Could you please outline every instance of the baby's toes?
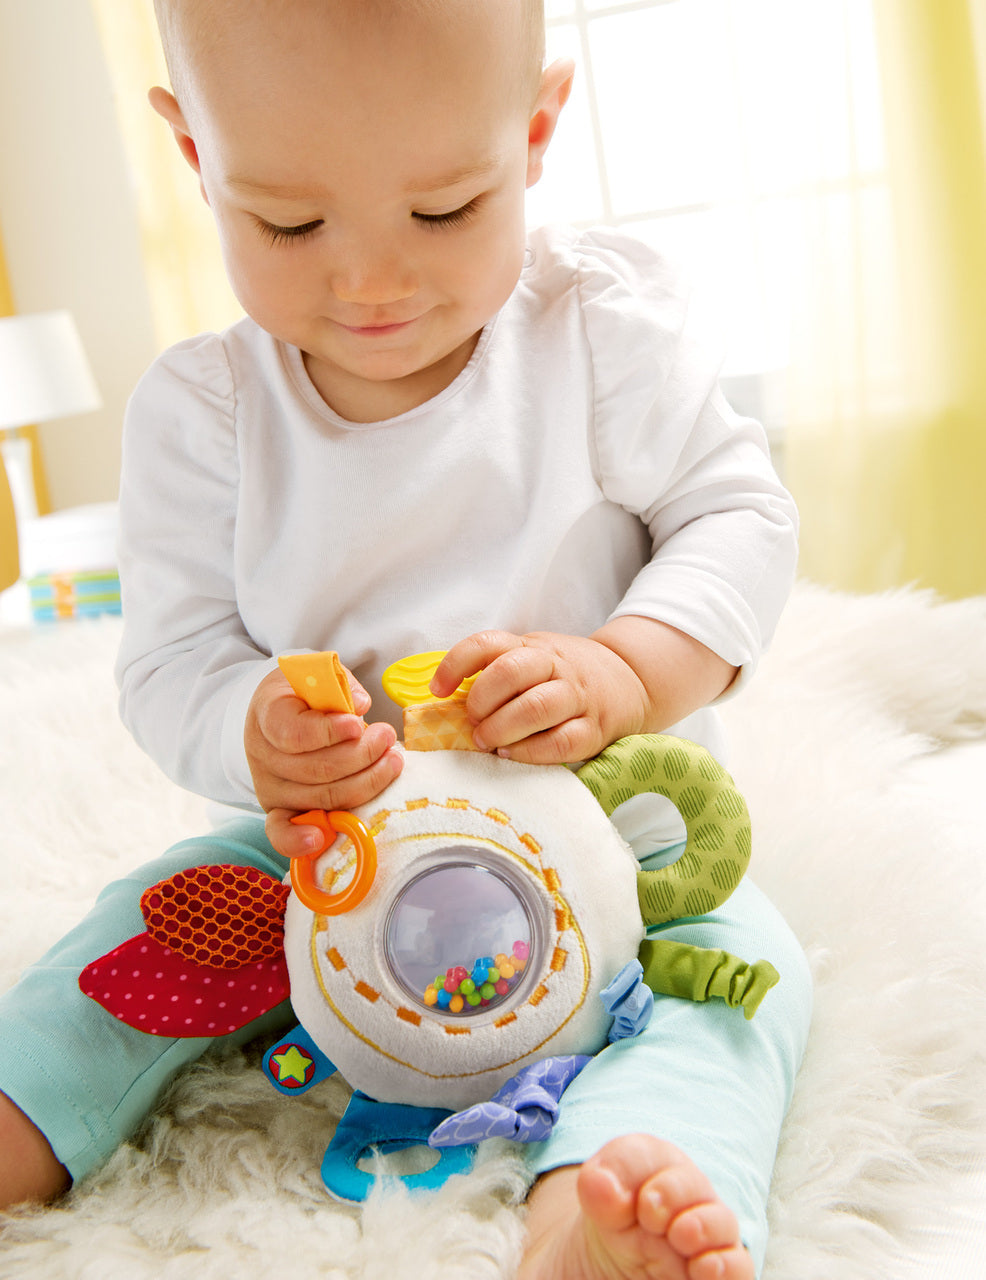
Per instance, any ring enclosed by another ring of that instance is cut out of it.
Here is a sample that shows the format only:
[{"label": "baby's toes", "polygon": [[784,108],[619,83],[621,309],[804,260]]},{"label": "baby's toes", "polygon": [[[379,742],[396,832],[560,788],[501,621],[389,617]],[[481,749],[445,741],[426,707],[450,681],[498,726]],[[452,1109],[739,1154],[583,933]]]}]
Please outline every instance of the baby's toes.
[{"label": "baby's toes", "polygon": [[[640,1225],[653,1234],[668,1235],[675,1220],[687,1210],[720,1204],[710,1181],[687,1157],[681,1156],[678,1162],[670,1163],[659,1169],[641,1186],[638,1195],[638,1214]],[[688,1256],[671,1241],[673,1247],[684,1256]],[[733,1240],[739,1239],[737,1227]]]},{"label": "baby's toes", "polygon": [[671,1247],[687,1264],[689,1280],[755,1280],[752,1260],[740,1241],[739,1225],[735,1215],[717,1196],[710,1182],[696,1166],[688,1161],[664,1168],[653,1176],[641,1190],[637,1201],[640,1225],[656,1234],[663,1234]]},{"label": "baby's toes", "polygon": [[[653,1228],[640,1219],[642,1206],[638,1198],[646,1188],[656,1185],[660,1175],[682,1166],[694,1168],[683,1154],[671,1144],[646,1134],[630,1134],[613,1139],[583,1164],[579,1177],[578,1192],[583,1211],[603,1230],[628,1230],[638,1222],[647,1229],[662,1235],[673,1214],[666,1213],[661,1227]],[[696,1202],[685,1199],[680,1206]]]},{"label": "baby's toes", "polygon": [[755,1280],[755,1272],[752,1258],[745,1248],[738,1245],[724,1250],[705,1253],[687,1263],[689,1280]]},{"label": "baby's toes", "polygon": [[678,1254],[691,1260],[711,1250],[722,1250],[739,1244],[739,1231],[736,1217],[728,1207],[720,1201],[698,1204],[684,1210],[673,1219],[667,1230],[667,1239]]}]

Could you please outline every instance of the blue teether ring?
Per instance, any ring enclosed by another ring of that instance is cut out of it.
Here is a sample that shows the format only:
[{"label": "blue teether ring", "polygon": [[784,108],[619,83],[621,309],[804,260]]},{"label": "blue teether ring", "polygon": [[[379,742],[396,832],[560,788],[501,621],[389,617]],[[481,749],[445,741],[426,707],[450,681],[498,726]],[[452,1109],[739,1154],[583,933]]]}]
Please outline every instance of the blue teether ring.
[{"label": "blue teether ring", "polygon": [[[426,1145],[431,1132],[452,1113],[448,1110],[378,1102],[357,1091],[352,1096],[323,1159],[321,1175],[327,1190],[335,1199],[350,1202],[363,1202],[377,1179],[358,1167],[358,1161],[376,1149],[384,1153]],[[455,1174],[469,1172],[476,1149],[475,1145],[442,1149],[438,1163],[426,1171],[408,1175],[397,1175],[409,1189],[436,1190]]]}]

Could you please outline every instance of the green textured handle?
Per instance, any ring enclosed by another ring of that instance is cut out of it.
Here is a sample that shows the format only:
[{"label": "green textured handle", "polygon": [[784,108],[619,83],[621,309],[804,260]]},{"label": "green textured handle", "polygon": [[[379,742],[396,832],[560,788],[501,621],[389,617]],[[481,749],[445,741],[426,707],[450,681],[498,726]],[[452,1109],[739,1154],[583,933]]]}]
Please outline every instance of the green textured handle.
[{"label": "green textured handle", "polygon": [[657,871],[638,871],[638,894],[644,925],[656,925],[684,917],[705,915],[726,901],[738,885],[750,863],[751,829],[747,805],[726,770],[700,745],[668,735],[640,735],[619,740],[577,771],[577,776],[588,787],[608,815],[631,797],[650,792],[667,797],[678,809],[686,826],[686,849],[677,861]]}]

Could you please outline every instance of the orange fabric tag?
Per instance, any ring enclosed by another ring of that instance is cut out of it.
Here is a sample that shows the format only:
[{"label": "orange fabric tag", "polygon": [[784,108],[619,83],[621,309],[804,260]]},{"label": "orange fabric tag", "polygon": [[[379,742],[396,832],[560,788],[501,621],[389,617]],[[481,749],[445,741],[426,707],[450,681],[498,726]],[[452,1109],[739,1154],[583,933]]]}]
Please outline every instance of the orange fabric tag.
[{"label": "orange fabric tag", "polygon": [[297,696],[315,710],[354,713],[354,706],[347,678],[337,653],[333,651],[293,655],[281,655],[277,663]]}]

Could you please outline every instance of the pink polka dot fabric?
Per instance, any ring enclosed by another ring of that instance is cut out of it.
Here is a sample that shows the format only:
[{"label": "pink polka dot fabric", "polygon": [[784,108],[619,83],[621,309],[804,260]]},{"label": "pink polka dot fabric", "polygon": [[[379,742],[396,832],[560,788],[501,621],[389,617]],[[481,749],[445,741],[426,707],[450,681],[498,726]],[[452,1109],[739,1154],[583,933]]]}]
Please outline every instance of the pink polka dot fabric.
[{"label": "pink polka dot fabric", "polygon": [[174,1038],[221,1036],[236,1031],[289,997],[288,970],[283,957],[255,961],[237,970],[195,964],[145,933],[130,939],[84,969],[78,982],[82,992],[129,1026],[152,1035]]}]

